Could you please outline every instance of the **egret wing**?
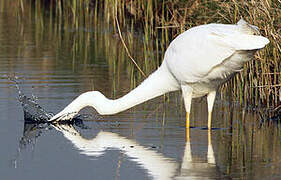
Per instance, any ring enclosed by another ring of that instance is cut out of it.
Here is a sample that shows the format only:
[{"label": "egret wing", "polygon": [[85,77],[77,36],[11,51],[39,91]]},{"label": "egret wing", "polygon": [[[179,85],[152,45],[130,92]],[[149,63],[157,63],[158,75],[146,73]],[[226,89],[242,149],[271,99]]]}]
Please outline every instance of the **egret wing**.
[{"label": "egret wing", "polygon": [[166,52],[165,56],[165,60],[170,70],[177,79],[181,82],[185,82],[192,83],[197,82],[201,80],[207,75],[212,68],[222,63],[226,59],[234,54],[237,50],[251,50],[263,48],[269,41],[265,38],[261,36],[251,35],[241,33],[237,27],[237,25],[224,25],[213,24],[209,25],[205,25],[196,27],[189,30],[178,36],[170,45]]}]

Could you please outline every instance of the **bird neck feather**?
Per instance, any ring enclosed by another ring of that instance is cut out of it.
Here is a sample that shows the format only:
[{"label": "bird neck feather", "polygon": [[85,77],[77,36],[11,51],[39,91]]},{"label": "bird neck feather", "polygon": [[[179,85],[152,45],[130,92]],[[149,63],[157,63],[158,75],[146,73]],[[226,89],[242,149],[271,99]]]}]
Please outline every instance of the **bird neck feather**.
[{"label": "bird neck feather", "polygon": [[100,103],[96,104],[95,102],[94,108],[101,114],[115,114],[122,111],[126,110],[134,106],[144,102],[148,100],[159,96],[171,91],[174,91],[179,89],[179,87],[178,83],[171,74],[166,66],[166,62],[163,62],[163,64],[137,87],[127,94],[120,98],[115,100],[110,100],[108,99],[103,102],[102,105]]}]

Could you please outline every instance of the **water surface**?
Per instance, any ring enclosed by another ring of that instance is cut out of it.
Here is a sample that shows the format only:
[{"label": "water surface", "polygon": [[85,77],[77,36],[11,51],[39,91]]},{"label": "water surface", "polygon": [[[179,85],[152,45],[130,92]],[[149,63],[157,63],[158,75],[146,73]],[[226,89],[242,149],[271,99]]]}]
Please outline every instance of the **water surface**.
[{"label": "water surface", "polygon": [[[125,94],[141,81],[142,77],[138,75],[127,57],[119,39],[110,26],[103,25],[101,21],[90,28],[81,27],[77,29],[68,27],[55,28],[45,23],[43,30],[37,27],[36,20],[32,15],[21,22],[7,7],[0,11],[0,97],[1,101],[0,106],[0,140],[1,144],[0,173],[1,179],[173,179],[220,179],[281,179],[281,156],[280,127],[273,125],[260,125],[260,116],[250,107],[244,107],[230,98],[221,99],[218,95],[214,109],[212,126],[216,128],[209,134],[205,128],[207,124],[207,108],[205,99],[193,100],[191,116],[191,129],[188,138],[185,128],[185,114],[180,93],[172,93],[167,97],[160,97],[113,116],[98,116],[90,108],[83,112],[94,114],[82,124],[52,126],[45,124],[29,124],[24,122],[23,110],[18,100],[18,90],[8,77],[17,77],[24,94],[30,97],[35,96],[39,104],[49,112],[57,112],[63,108],[77,96],[83,92],[91,90],[98,90],[104,93],[108,98],[116,98]],[[142,36],[138,33],[125,32],[125,36],[132,36],[134,44],[131,48],[136,59],[143,59],[145,55]]]}]

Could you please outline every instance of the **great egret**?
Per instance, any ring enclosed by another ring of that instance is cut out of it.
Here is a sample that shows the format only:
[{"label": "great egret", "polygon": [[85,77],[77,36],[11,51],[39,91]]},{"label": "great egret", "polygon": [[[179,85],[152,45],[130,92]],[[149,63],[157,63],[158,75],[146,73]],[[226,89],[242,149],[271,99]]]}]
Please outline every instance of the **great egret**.
[{"label": "great egret", "polygon": [[268,39],[260,35],[257,27],[249,24],[242,19],[238,23],[233,25],[219,24],[212,24],[202,25],[191,28],[178,36],[171,42],[165,53],[163,62],[159,68],[146,79],[136,88],[121,98],[114,100],[108,99],[101,93],[97,91],[85,92],[78,97],[60,112],[51,118],[50,121],[64,120],[73,118],[83,107],[90,106],[96,109],[99,114],[104,115],[110,115],[123,111],[148,100],[172,91],[182,90],[186,112],[186,127],[189,128],[189,117],[192,98],[201,97],[207,95],[208,111],[208,128],[211,129],[211,116],[217,88],[223,83],[230,79],[234,74],[242,69],[244,63],[252,59],[254,54],[257,50],[262,48],[269,43]]}]

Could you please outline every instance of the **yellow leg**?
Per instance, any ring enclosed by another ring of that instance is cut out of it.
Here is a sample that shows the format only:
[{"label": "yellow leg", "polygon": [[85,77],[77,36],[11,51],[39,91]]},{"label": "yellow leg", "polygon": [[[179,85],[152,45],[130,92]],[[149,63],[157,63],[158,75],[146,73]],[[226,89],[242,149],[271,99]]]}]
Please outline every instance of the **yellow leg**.
[{"label": "yellow leg", "polygon": [[190,125],[189,114],[187,111],[186,116],[186,142],[190,142],[190,134],[189,136]]},{"label": "yellow leg", "polygon": [[186,130],[186,142],[190,142],[190,129],[188,127]]},{"label": "yellow leg", "polygon": [[212,111],[209,111],[208,114],[208,129],[211,130],[211,123],[212,115]]},{"label": "yellow leg", "polygon": [[211,142],[211,131],[212,130],[208,129],[208,145],[209,145],[213,144]]},{"label": "yellow leg", "polygon": [[208,146],[207,159],[209,164],[214,164],[216,163],[214,153],[212,144],[211,139],[211,131],[212,130],[208,129]]},{"label": "yellow leg", "polygon": [[186,129],[189,129],[190,127],[190,123],[189,112],[186,112]]}]

